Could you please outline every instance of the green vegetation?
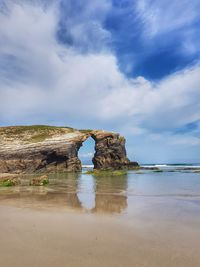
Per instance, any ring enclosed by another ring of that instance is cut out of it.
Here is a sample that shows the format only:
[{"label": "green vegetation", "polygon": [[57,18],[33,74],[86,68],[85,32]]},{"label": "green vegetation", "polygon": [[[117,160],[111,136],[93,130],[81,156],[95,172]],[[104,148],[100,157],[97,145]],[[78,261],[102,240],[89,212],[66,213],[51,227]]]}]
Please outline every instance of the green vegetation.
[{"label": "green vegetation", "polygon": [[43,141],[46,139],[58,134],[64,134],[73,132],[75,129],[68,127],[49,126],[47,125],[33,125],[29,126],[16,126],[4,127],[0,127],[0,137],[1,139],[7,141],[18,140],[25,142],[34,142],[34,143]]},{"label": "green vegetation", "polygon": [[2,127],[0,129],[0,133],[16,135],[18,135],[22,134],[26,132],[39,132],[43,130],[55,130],[65,128],[63,127],[54,126],[42,125],[32,125],[28,126],[18,126]]},{"label": "green vegetation", "polygon": [[78,130],[82,133],[88,133],[88,134],[92,132],[92,130],[90,129],[80,129],[82,130]]},{"label": "green vegetation", "polygon": [[0,186],[6,187],[13,186],[13,185],[12,181],[8,179],[9,180],[0,181]]},{"label": "green vegetation", "polygon": [[35,135],[30,139],[28,140],[34,143],[41,142],[50,137],[51,136],[44,133],[42,134]]},{"label": "green vegetation", "polygon": [[95,170],[88,171],[84,174],[91,174],[95,176],[121,176],[127,174],[127,171],[125,170],[99,170],[93,169]]},{"label": "green vegetation", "polygon": [[4,180],[0,180],[0,187],[7,187],[14,186],[18,184],[19,184],[19,180],[15,179],[2,179]]},{"label": "green vegetation", "polygon": [[35,186],[43,186],[49,184],[49,180],[47,175],[44,175],[34,178],[30,181],[30,185]]},{"label": "green vegetation", "polygon": [[47,179],[45,179],[42,181],[42,185],[46,185],[49,184],[49,180]]}]

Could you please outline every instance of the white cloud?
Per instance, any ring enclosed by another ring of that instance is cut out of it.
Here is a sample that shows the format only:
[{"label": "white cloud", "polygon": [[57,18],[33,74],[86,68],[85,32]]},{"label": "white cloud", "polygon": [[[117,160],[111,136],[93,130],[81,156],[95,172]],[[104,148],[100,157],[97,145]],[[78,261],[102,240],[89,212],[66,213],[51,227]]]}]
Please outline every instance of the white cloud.
[{"label": "white cloud", "polygon": [[[168,132],[192,122],[200,120],[200,66],[196,65],[183,71],[175,73],[157,83],[149,81],[142,77],[130,79],[123,75],[118,68],[117,60],[113,53],[107,49],[101,49],[86,53],[82,53],[78,47],[73,48],[59,43],[56,37],[56,32],[58,24],[58,11],[55,4],[46,9],[38,5],[24,4],[11,4],[9,13],[0,13],[0,57],[2,61],[0,73],[0,120],[4,123],[31,123],[37,119],[45,124],[50,118],[53,122],[58,120],[67,122],[71,118],[76,118],[75,122],[77,126],[83,121],[87,124],[92,119],[95,126],[115,129],[130,132],[136,135],[161,132]],[[81,40],[86,30],[85,26],[79,21],[71,30],[72,34],[76,40]],[[103,36],[99,41],[104,46],[104,29],[99,21],[97,33]],[[194,136],[193,143],[200,144]],[[88,35],[85,41],[89,42]],[[183,22],[178,21],[177,25]],[[82,29],[77,31],[77,27]]]},{"label": "white cloud", "polygon": [[192,0],[190,1],[186,0],[169,2],[168,0],[153,0],[155,1],[147,0],[136,0],[136,6],[137,16],[140,20],[143,27],[142,33],[145,41],[152,42],[152,47],[155,47],[155,42],[161,44],[161,47],[167,43],[176,42],[178,50],[177,53],[190,56],[199,53],[199,47],[200,41],[199,37],[200,33],[198,23],[199,25],[199,18],[200,0]]},{"label": "white cloud", "polygon": [[110,91],[108,95],[102,100],[102,106],[105,106],[101,114],[105,119],[109,117],[113,118],[118,117],[126,117],[136,123],[137,122],[150,129],[167,130],[175,129],[189,123],[196,121],[200,119],[200,114],[199,110],[200,106],[198,100],[200,97],[200,69],[199,65],[194,67],[174,74],[156,84],[152,83],[140,78],[128,81],[126,80],[121,80],[121,82],[115,90]]},{"label": "white cloud", "polygon": [[192,136],[189,136],[179,135],[177,136],[173,136],[170,141],[171,144],[178,145],[183,145],[196,146],[198,145],[199,147],[200,143],[200,138]]},{"label": "white cloud", "polygon": [[92,2],[89,0],[85,0],[84,2],[78,1],[63,1],[64,12],[62,9],[60,13],[62,19],[60,25],[60,29],[64,38],[69,39],[73,44],[73,46],[83,52],[87,51],[100,51],[105,48],[106,44],[110,41],[111,36],[109,31],[102,27],[103,22],[107,14],[111,8],[111,0],[100,0],[102,1],[94,0]]},{"label": "white cloud", "polygon": [[158,134],[160,133],[155,133],[153,134],[149,134],[149,138],[154,141],[159,142],[165,142],[165,144],[170,145],[186,145],[193,146],[200,145],[200,139],[199,137],[191,136],[183,134],[178,134],[166,133]]},{"label": "white cloud", "polygon": [[148,32],[149,36],[153,36],[159,34],[161,34],[180,29],[184,26],[188,26],[195,22],[199,17],[199,13],[198,11],[200,7],[200,2],[197,0],[187,1],[189,0],[176,1],[170,2],[166,0],[161,0],[163,1],[157,0],[152,1],[150,0],[138,0],[137,3],[137,10],[139,15],[143,18],[143,22]]}]

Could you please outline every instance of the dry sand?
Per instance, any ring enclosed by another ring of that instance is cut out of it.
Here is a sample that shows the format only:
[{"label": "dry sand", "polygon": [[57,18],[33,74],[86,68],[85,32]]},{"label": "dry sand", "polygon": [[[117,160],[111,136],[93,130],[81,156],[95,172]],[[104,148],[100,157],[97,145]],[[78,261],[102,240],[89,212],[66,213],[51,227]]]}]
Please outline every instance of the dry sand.
[{"label": "dry sand", "polygon": [[91,214],[52,209],[35,209],[20,207],[15,207],[1,203],[0,206],[0,221],[1,225],[0,248],[0,267],[38,267],[42,266],[53,267],[133,267],[200,267],[200,255],[199,251],[200,243],[200,235],[196,227],[189,227],[170,224],[166,225],[164,222],[153,221],[149,222],[144,219],[138,219],[131,217],[126,218],[122,216],[101,214]]}]

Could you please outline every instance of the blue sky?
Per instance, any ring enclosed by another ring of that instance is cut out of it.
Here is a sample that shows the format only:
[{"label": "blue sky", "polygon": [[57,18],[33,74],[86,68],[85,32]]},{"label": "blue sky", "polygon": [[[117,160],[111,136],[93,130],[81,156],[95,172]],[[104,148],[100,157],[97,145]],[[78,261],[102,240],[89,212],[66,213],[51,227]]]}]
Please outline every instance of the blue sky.
[{"label": "blue sky", "polygon": [[[161,162],[199,162],[200,140],[200,35],[200,0],[186,0],[169,2],[165,0],[72,0],[38,0],[32,1],[26,0],[0,0],[0,125],[39,124],[66,125],[78,128],[91,128],[102,129],[120,132],[126,137],[129,157],[142,163]],[[91,156],[93,142],[89,142],[80,153],[84,160]]]}]

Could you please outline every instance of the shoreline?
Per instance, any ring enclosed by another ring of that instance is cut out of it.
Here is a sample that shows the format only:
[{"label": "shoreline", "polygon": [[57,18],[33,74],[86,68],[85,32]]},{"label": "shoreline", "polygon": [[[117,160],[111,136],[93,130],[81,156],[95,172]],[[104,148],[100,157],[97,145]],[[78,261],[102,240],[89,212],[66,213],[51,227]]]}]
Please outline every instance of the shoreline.
[{"label": "shoreline", "polygon": [[[12,267],[10,266],[21,267],[29,266],[32,267],[48,265],[49,267],[58,266],[78,266],[92,266],[96,267],[100,266],[115,267],[127,266],[158,267],[178,267],[199,266],[200,262],[200,258],[197,252],[199,244],[196,239],[192,241],[191,238],[194,234],[191,230],[183,235],[178,231],[172,228],[170,232],[161,231],[151,224],[139,221],[123,220],[115,216],[102,216],[91,214],[85,214],[66,212],[62,210],[35,210],[28,208],[16,208],[0,205],[1,221],[0,260],[1,266]],[[182,242],[187,237],[187,244]]]}]

